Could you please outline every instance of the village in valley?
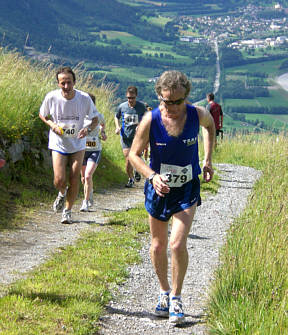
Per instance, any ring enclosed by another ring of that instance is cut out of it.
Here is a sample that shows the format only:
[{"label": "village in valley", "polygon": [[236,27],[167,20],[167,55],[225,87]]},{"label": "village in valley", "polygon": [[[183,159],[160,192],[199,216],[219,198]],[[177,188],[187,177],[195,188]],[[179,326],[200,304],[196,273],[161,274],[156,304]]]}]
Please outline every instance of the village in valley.
[{"label": "village in valley", "polygon": [[180,40],[184,42],[199,43],[206,43],[212,40],[224,41],[228,39],[233,41],[226,46],[239,49],[243,48],[252,49],[271,47],[278,47],[288,42],[288,18],[287,20],[288,9],[284,8],[279,4],[264,9],[274,14],[273,17],[263,15],[259,17],[259,13],[264,11],[262,7],[249,4],[247,7],[239,8],[231,15],[220,16],[206,16],[194,17],[182,16],[178,18],[178,23],[181,28],[181,33]]}]

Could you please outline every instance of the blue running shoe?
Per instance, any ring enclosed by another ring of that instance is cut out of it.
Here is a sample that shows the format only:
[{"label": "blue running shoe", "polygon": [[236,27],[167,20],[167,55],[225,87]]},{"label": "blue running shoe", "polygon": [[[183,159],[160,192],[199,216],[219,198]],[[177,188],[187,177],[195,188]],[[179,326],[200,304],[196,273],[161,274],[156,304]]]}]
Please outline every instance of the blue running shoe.
[{"label": "blue running shoe", "polygon": [[158,316],[164,317],[168,317],[169,315],[169,293],[160,293],[159,298],[158,304],[157,305],[155,309],[155,314]]},{"label": "blue running shoe", "polygon": [[172,297],[171,301],[170,299],[169,314],[169,323],[176,325],[181,323],[183,322],[185,318],[182,306],[182,302],[181,299],[174,297]]}]

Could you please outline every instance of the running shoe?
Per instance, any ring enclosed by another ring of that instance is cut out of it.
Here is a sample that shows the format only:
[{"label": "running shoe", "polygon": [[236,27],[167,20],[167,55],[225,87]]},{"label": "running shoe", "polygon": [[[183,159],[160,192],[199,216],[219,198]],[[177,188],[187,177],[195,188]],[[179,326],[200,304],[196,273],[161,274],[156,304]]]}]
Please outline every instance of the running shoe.
[{"label": "running shoe", "polygon": [[160,293],[158,303],[155,309],[155,314],[158,316],[164,317],[168,317],[169,315],[169,293]]},{"label": "running shoe", "polygon": [[63,195],[59,192],[53,204],[53,208],[54,212],[56,212],[60,211],[64,208],[65,200],[65,195]]},{"label": "running shoe", "polygon": [[176,324],[176,325],[181,323],[183,322],[185,318],[182,306],[182,302],[180,298],[172,297],[171,301],[170,299],[169,314],[169,323]]},{"label": "running shoe", "polygon": [[89,200],[88,201],[88,205],[89,207],[93,206],[94,203],[93,198],[93,188],[90,193]]},{"label": "running shoe", "polygon": [[140,182],[141,178],[141,176],[136,170],[134,176],[136,182]]},{"label": "running shoe", "polygon": [[62,213],[62,217],[61,222],[63,224],[72,224],[71,214],[71,210],[64,209]]},{"label": "running shoe", "polygon": [[89,210],[89,208],[88,201],[84,199],[82,205],[80,209],[80,212],[88,212]]},{"label": "running shoe", "polygon": [[130,177],[126,185],[124,186],[127,188],[132,188],[134,184],[134,180],[131,178]]}]

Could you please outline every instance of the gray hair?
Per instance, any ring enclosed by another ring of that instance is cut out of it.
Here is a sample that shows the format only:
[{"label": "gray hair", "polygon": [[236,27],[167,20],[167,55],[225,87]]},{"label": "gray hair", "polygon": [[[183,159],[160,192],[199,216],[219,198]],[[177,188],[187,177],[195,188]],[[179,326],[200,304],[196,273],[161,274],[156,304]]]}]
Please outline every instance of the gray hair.
[{"label": "gray hair", "polygon": [[169,70],[171,71],[166,71],[162,73],[162,74],[157,81],[155,85],[155,90],[158,96],[160,96],[162,91],[167,91],[165,90],[172,91],[172,92],[180,88],[184,88],[185,90],[185,96],[186,98],[189,94],[191,87],[191,85],[186,75],[183,73],[179,71],[173,70]]}]

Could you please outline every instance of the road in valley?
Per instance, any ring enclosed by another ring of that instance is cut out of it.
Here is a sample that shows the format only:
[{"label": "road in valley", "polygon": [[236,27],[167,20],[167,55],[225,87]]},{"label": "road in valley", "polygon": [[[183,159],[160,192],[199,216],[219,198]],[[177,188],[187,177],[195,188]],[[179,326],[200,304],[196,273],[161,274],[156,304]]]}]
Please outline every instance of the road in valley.
[{"label": "road in valley", "polygon": [[276,78],[277,85],[278,83],[284,90],[288,91],[288,73],[286,73]]}]

